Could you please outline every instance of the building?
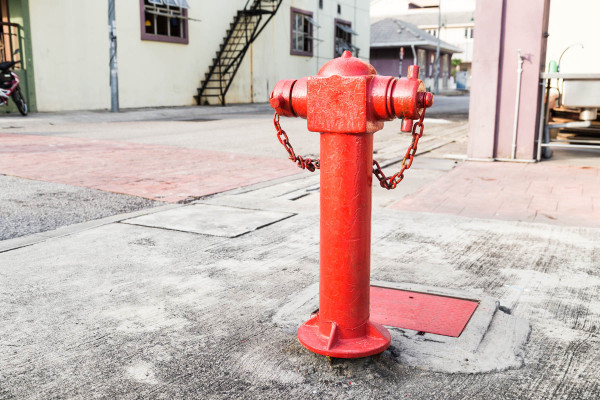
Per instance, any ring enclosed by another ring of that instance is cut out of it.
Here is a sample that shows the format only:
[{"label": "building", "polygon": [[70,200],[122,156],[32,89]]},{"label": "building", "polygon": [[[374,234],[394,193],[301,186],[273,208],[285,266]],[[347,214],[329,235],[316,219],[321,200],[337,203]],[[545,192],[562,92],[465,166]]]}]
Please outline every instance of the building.
[{"label": "building", "polygon": [[[415,64],[420,66],[420,77],[425,83],[429,90],[434,87],[435,67],[435,58],[438,39],[430,34],[409,23],[396,19],[388,18],[376,22],[371,25],[371,38],[370,61],[380,75],[395,76],[406,76],[409,65]],[[460,49],[444,41],[440,41],[440,59],[439,88],[446,89],[454,87],[450,74],[452,53],[460,52]]]},{"label": "building", "polygon": [[439,34],[440,39],[461,50],[453,54],[455,68],[452,74],[456,77],[459,88],[464,89],[470,87],[470,75],[472,58],[475,22],[475,0],[450,0],[441,2],[441,10],[439,10],[440,0],[371,0],[371,23],[387,18],[396,18],[413,25],[436,37],[438,36],[438,23],[441,22],[441,30]]},{"label": "building", "polygon": [[550,4],[548,34],[546,67],[551,60],[557,61],[561,60],[560,71],[566,73],[600,73],[600,42],[598,38],[600,34],[600,27],[597,20],[600,15],[600,2],[585,0],[552,0]]},{"label": "building", "polygon": [[[348,48],[365,61],[369,59],[369,0],[229,0],[220,2],[193,0],[115,0],[119,95],[120,108],[172,106],[266,101],[275,83],[282,79],[314,75],[323,64]],[[50,111],[110,108],[109,63],[108,0],[86,1],[0,0],[4,38],[12,28],[15,45],[22,51],[13,57],[23,59],[21,73],[31,110]]]},{"label": "building", "polygon": [[[492,2],[485,0],[477,0],[478,35],[487,39],[475,41],[469,116],[469,127],[468,158],[477,160],[534,162],[539,159],[542,141],[540,137],[546,123],[546,111],[545,80],[541,80],[541,75],[546,69],[549,60],[560,61],[560,73],[568,73],[571,77],[555,76],[552,85],[565,95],[564,80],[587,76],[578,95],[588,95],[584,105],[573,108],[600,109],[600,97],[595,87],[600,82],[599,53],[600,46],[597,40],[600,30],[597,20],[600,10],[599,2],[584,0],[533,0],[526,2],[515,0]],[[574,140],[572,144],[566,139],[558,145],[572,145],[581,149],[597,144],[597,140]],[[598,135],[598,130],[588,124],[588,139]],[[595,118],[580,117],[581,121],[596,124]],[[580,42],[583,46],[570,46]]]}]

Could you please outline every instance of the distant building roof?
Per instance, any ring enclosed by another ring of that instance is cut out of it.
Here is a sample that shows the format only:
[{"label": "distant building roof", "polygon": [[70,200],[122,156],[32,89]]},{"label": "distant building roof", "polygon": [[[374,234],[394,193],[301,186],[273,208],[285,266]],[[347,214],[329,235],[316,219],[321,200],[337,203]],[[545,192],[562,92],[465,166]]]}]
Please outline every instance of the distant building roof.
[{"label": "distant building roof", "polygon": [[439,6],[439,0],[413,0],[408,3],[408,7],[411,8],[434,8],[432,7],[438,8]]},{"label": "distant building roof", "polygon": [[[412,24],[396,19],[388,18],[371,24],[371,30],[370,34],[371,40],[370,46],[378,48],[389,47],[396,47],[409,46],[413,45],[420,48],[435,49],[438,41],[437,37],[431,35]],[[451,53],[461,53],[461,49],[446,42],[440,40],[440,50]]]}]

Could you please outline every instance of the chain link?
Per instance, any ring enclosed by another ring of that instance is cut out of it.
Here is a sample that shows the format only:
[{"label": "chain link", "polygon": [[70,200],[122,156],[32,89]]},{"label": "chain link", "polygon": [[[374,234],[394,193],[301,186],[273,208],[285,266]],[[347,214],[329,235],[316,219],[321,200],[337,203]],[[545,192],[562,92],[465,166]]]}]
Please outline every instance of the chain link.
[{"label": "chain link", "polygon": [[279,121],[279,115],[275,111],[274,120],[274,125],[277,131],[277,137],[279,141],[285,148],[289,155],[289,159],[297,164],[299,168],[308,170],[313,172],[317,169],[320,169],[320,164],[319,160],[313,160],[310,158],[305,158],[301,156],[296,155],[287,135],[285,131],[281,127]]},{"label": "chain link", "polygon": [[[386,177],[379,164],[376,160],[373,160],[373,173],[380,183],[380,186],[388,190],[394,189],[404,178],[404,172],[411,167],[415,155],[417,150],[418,141],[422,137],[424,128],[423,122],[425,115],[425,108],[418,122],[413,125],[412,132],[412,140],[402,161],[402,166],[400,171],[390,177]],[[277,131],[277,137],[279,141],[285,148],[289,155],[289,159],[297,164],[299,168],[308,170],[312,172],[320,168],[320,161],[296,155],[292,146],[286,133],[281,127],[279,120],[279,115],[276,111],[273,119],[274,125]],[[417,134],[417,127],[419,131]]]},{"label": "chain link", "polygon": [[[401,170],[390,177],[386,177],[377,161],[373,159],[373,172],[379,181],[380,182],[380,186],[388,190],[395,189],[398,184],[404,179],[404,172],[410,168],[413,162],[419,140],[423,134],[424,126],[423,122],[425,115],[425,108],[418,122],[413,125],[412,132],[412,140],[402,161],[401,166]],[[419,131],[417,134],[417,127]]]}]

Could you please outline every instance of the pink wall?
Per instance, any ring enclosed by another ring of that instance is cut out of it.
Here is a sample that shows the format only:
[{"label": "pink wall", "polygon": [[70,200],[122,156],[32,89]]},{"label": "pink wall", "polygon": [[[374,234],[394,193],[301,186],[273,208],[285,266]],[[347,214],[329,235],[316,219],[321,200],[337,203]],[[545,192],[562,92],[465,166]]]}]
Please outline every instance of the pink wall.
[{"label": "pink wall", "polygon": [[501,158],[510,158],[511,154],[516,99],[517,71],[518,64],[517,49],[521,48],[521,53],[524,57],[520,99],[517,138],[517,159],[531,160],[535,158],[535,144],[537,136],[538,110],[540,95],[539,77],[545,59],[546,41],[544,34],[547,28],[549,5],[549,0],[477,0],[475,20],[476,25],[472,73],[472,82],[469,118],[470,125],[468,154],[470,158],[488,159]]}]

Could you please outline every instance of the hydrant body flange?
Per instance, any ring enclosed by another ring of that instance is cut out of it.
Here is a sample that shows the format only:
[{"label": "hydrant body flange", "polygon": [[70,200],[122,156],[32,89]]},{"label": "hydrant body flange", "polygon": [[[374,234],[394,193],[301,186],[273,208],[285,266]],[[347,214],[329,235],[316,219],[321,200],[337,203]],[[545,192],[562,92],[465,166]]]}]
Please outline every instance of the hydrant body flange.
[{"label": "hydrant body flange", "polygon": [[363,357],[380,353],[390,345],[390,334],[384,327],[370,321],[370,264],[373,133],[383,128],[383,121],[401,117],[412,124],[433,101],[431,94],[426,93],[422,81],[418,80],[418,67],[411,66],[408,79],[378,76],[372,66],[344,52],[343,56],[326,63],[315,77],[280,81],[271,95],[271,104],[279,115],[305,117],[309,131],[320,132],[320,172],[321,176],[320,203],[320,266],[319,311],[298,329],[298,339],[308,349],[319,354],[343,358]]}]

